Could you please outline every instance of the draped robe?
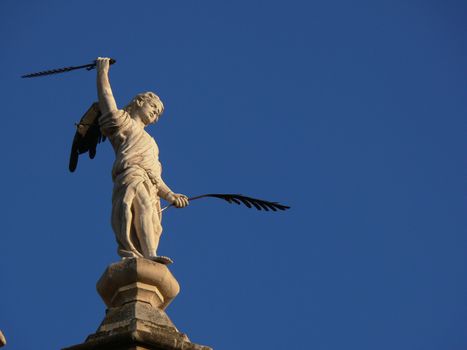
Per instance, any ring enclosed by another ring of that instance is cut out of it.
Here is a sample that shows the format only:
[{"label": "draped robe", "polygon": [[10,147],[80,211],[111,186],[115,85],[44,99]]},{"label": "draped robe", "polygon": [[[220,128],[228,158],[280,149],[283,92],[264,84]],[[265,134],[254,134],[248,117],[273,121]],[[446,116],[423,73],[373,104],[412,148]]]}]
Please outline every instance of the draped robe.
[{"label": "draped robe", "polygon": [[[162,168],[158,158],[159,152],[158,147],[154,139],[124,110],[114,110],[100,117],[99,122],[103,134],[108,137],[114,149],[116,158],[112,170],[112,177],[114,184],[112,196],[112,212],[111,221],[118,245],[118,252],[121,257],[144,257],[155,256],[159,238],[162,232],[160,196],[164,197],[171,191],[161,178]],[[153,224],[151,232],[140,227],[137,220],[141,220],[141,215],[150,216]],[[142,213],[141,209],[142,205],[144,209]]]}]

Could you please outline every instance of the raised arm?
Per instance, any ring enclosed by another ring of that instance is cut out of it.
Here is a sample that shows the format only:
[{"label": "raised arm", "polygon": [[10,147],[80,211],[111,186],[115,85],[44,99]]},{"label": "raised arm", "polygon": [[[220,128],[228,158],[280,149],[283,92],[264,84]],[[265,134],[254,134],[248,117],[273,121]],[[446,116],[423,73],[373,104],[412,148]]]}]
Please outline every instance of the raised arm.
[{"label": "raised arm", "polygon": [[109,63],[110,59],[98,57],[96,61],[97,77],[97,86],[99,105],[102,114],[106,114],[117,109],[117,107],[112,91],[108,75],[109,69],[110,64]]}]

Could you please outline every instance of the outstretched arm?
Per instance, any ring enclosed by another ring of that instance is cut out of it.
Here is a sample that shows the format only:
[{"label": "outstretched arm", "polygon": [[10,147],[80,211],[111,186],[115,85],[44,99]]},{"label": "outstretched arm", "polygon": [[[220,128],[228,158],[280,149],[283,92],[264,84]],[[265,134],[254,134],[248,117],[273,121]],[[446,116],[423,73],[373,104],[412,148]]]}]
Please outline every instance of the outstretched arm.
[{"label": "outstretched arm", "polygon": [[104,58],[98,57],[96,61],[97,77],[97,89],[98,93],[99,105],[101,111],[103,115],[108,113],[117,109],[117,107],[112,91],[108,75],[109,69],[109,65],[110,58]]},{"label": "outstretched arm", "polygon": [[185,195],[172,192],[172,191],[165,183],[159,175],[157,179],[153,178],[153,182],[155,183],[158,188],[158,193],[157,193],[160,198],[162,198],[172,204],[177,208],[181,208],[185,207],[189,205],[188,197]]}]

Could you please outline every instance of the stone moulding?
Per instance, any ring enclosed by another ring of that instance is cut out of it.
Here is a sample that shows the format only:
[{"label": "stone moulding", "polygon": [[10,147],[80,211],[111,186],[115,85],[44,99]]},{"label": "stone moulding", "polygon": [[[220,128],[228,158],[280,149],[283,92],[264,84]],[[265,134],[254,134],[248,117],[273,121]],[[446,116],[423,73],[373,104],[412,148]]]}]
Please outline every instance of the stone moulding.
[{"label": "stone moulding", "polygon": [[186,334],[179,332],[164,310],[177,295],[180,290],[180,286],[170,271],[165,265],[142,258],[130,258],[110,265],[99,280],[97,284],[97,291],[104,301],[107,307],[105,318],[95,333],[88,336],[84,343],[65,348],[62,350],[102,350],[106,349],[119,350],[213,350],[209,347],[192,343]]},{"label": "stone moulding", "polygon": [[97,290],[107,307],[116,307],[132,300],[138,300],[149,303],[154,307],[163,309],[164,310],[179,293],[180,287],[177,281],[165,265],[141,258],[130,258],[110,265],[104,273],[97,283]]}]

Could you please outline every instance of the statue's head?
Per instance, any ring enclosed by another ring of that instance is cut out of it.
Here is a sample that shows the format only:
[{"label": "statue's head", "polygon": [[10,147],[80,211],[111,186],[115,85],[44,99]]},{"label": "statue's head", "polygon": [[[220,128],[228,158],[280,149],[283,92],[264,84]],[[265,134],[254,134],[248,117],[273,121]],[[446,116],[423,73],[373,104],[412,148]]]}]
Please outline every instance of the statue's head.
[{"label": "statue's head", "polygon": [[147,92],[136,95],[133,100],[123,109],[128,112],[132,118],[139,117],[144,124],[146,125],[157,122],[159,118],[162,114],[164,109],[163,103],[157,95],[152,92]]}]

